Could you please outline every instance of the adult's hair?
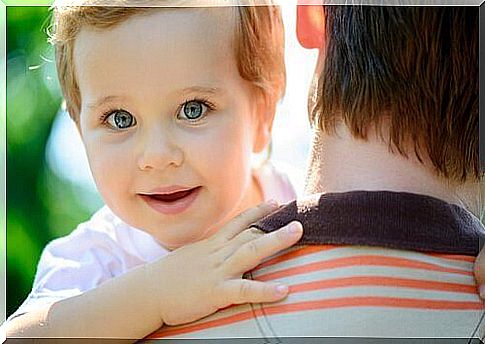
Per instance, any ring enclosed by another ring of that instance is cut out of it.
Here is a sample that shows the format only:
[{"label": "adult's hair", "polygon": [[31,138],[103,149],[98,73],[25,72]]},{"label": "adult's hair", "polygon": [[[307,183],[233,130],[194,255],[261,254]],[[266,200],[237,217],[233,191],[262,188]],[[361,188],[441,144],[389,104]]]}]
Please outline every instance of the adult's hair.
[{"label": "adult's hair", "polygon": [[[184,6],[195,7],[201,2],[173,0],[155,0],[151,1],[129,0],[109,0],[104,1],[94,0],[60,0],[54,5],[51,34],[51,41],[55,48],[57,72],[69,115],[77,122],[79,118],[81,103],[81,96],[77,81],[73,55],[75,40],[82,27],[88,27],[100,29],[109,29],[136,15],[145,15],[157,10],[164,10],[161,6]],[[286,76],[284,60],[284,31],[279,7],[271,5],[271,0],[257,0],[258,6],[233,6],[226,9],[235,11],[234,47],[238,70],[242,78],[252,83],[270,102],[275,103],[283,96],[286,84]],[[242,4],[250,4],[253,0],[244,0]],[[166,10],[185,10],[172,7]]]},{"label": "adult's hair", "polygon": [[[326,132],[334,132],[339,123],[345,123],[354,137],[367,139],[369,128],[375,126],[394,152],[407,156],[414,153],[421,162],[428,160],[437,174],[458,182],[479,178],[478,77],[478,8],[468,7],[397,7],[375,6],[324,6],[325,35],[322,52],[323,67],[313,98],[310,114],[310,121]],[[389,130],[382,130],[384,123]]]}]

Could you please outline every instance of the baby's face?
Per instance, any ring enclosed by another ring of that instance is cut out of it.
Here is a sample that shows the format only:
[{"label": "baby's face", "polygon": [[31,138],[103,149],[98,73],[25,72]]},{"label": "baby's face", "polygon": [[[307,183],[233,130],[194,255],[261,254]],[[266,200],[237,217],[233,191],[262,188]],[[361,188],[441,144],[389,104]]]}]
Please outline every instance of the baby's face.
[{"label": "baby's face", "polygon": [[82,100],[79,127],[97,186],[107,205],[127,223],[151,234],[166,247],[173,248],[204,238],[219,228],[227,220],[254,202],[249,187],[251,183],[250,159],[253,148],[264,140],[262,115],[258,114],[260,107],[251,85],[239,76],[233,47],[234,11],[229,9],[154,9],[153,13],[133,17],[109,30],[97,30],[83,28],[76,39],[74,51],[74,61]]}]

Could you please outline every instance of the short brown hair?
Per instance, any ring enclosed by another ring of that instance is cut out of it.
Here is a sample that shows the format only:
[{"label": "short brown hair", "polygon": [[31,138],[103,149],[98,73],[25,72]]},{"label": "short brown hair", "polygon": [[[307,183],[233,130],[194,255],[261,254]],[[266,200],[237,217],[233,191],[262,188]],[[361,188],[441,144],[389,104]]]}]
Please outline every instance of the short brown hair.
[{"label": "short brown hair", "polygon": [[[284,60],[284,31],[279,7],[271,5],[263,6],[237,6],[238,21],[235,31],[235,46],[238,70],[242,78],[250,82],[266,96],[270,101],[275,103],[283,96],[286,83],[286,76]],[[82,27],[110,28],[122,22],[135,15],[142,15],[157,9],[157,7],[129,7],[137,1],[115,0],[109,2],[111,6],[99,6],[99,0],[80,0],[75,2],[75,6],[54,5],[53,10],[52,28],[50,34],[52,43],[55,47],[57,71],[59,80],[70,116],[77,122],[79,118],[81,102],[81,96],[76,77],[73,53],[75,39]],[[159,3],[165,6],[169,5],[171,1],[163,1]]]},{"label": "short brown hair", "polygon": [[310,113],[310,120],[324,131],[333,132],[338,124],[342,122],[348,127],[354,137],[366,139],[369,127],[375,125],[380,131],[384,121],[389,124],[389,146],[406,157],[410,152],[405,149],[410,144],[421,163],[424,157],[429,158],[437,174],[453,180],[463,182],[470,178],[479,179],[478,86],[478,8],[468,7],[401,7],[357,6],[324,6],[325,28],[325,46],[322,50],[323,65]]}]

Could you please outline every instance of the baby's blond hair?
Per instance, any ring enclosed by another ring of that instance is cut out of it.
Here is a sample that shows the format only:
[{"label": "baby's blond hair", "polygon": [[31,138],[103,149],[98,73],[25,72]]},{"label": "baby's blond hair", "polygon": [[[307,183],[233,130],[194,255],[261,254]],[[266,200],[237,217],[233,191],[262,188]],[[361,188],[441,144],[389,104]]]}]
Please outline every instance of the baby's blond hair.
[{"label": "baby's blond hair", "polygon": [[[131,0],[112,0],[103,2],[99,0],[75,0],[69,2],[61,1],[54,4],[53,11],[52,27],[50,32],[51,42],[55,48],[58,77],[66,102],[67,110],[74,121],[78,123],[81,106],[81,96],[76,77],[73,55],[75,39],[82,27],[92,27],[100,29],[110,28],[122,22],[135,15],[149,14],[156,7],[180,6],[189,7],[194,7],[194,1],[183,1],[153,0],[149,1]],[[259,0],[257,4],[252,1],[245,1],[234,7],[237,13],[237,20],[234,35],[234,46],[238,69],[242,78],[252,83],[273,105],[283,96],[286,82],[286,75],[284,61],[284,32],[281,17],[280,9],[272,4],[270,0]],[[196,2],[197,6],[210,6],[211,4]]]}]

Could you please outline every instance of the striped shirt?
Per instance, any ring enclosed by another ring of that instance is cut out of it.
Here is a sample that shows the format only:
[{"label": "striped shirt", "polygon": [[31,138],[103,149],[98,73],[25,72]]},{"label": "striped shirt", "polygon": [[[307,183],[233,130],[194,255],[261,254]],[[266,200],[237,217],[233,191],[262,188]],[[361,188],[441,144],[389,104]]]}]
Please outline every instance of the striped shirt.
[{"label": "striped shirt", "polygon": [[[290,337],[337,337],[344,336],[400,338],[418,337],[431,338],[484,338],[485,326],[482,318],[485,308],[479,297],[473,274],[474,255],[456,253],[463,249],[456,243],[452,253],[423,252],[359,245],[299,245],[267,260],[250,273],[254,280],[280,282],[290,286],[290,294],[286,299],[276,303],[234,305],[196,322],[180,326],[165,326],[147,338],[238,338],[242,337],[259,338]],[[345,221],[353,222],[356,215],[349,214]],[[401,230],[402,224],[395,223],[394,231]],[[423,243],[432,242],[429,238],[422,237]],[[409,214],[415,218],[420,216]]]}]

